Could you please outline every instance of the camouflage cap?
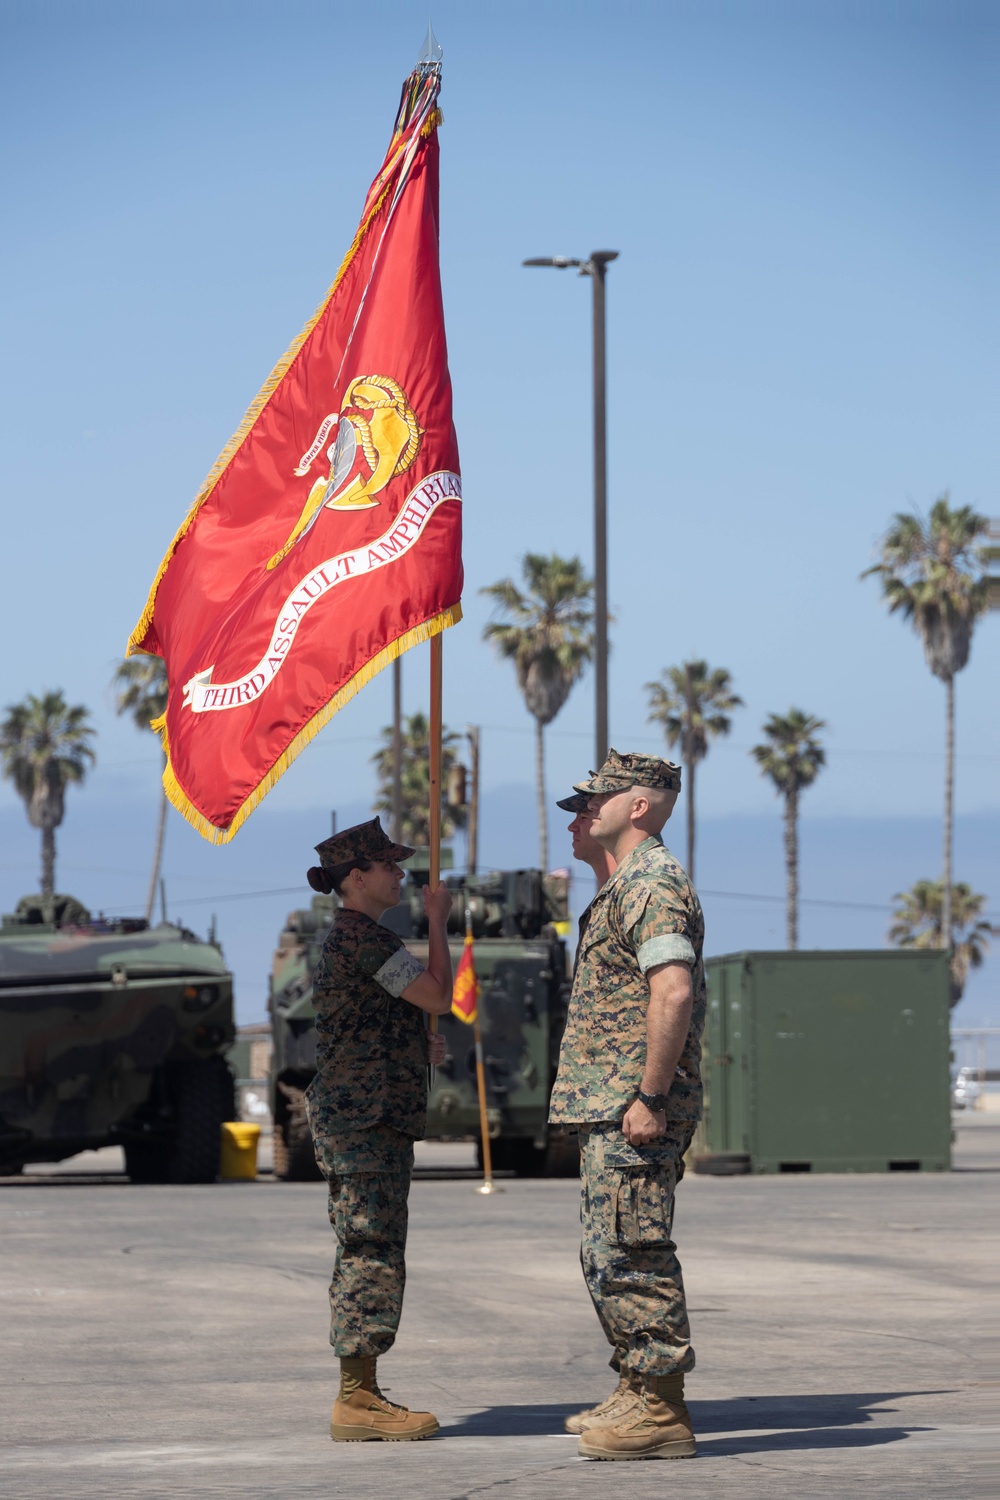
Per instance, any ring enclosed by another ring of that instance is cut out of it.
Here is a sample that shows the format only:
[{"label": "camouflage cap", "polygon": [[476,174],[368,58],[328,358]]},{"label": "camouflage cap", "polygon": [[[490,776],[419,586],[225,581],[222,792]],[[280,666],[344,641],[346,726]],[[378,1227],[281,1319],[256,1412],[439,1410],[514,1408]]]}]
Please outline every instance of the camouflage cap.
[{"label": "camouflage cap", "polygon": [[635,753],[619,754],[614,748],[610,748],[605,762],[597,772],[592,772],[588,781],[573,785],[576,791],[590,795],[609,792],[621,792],[635,785],[679,792],[681,784],[681,767],[653,756]]},{"label": "camouflage cap", "polygon": [[322,867],[329,870],[357,859],[367,859],[375,861],[398,861],[408,858],[415,852],[413,848],[393,842],[383,830],[378,816],[370,820],[339,832],[315,847]]},{"label": "camouflage cap", "polygon": [[556,801],[557,807],[571,813],[580,813],[588,811],[589,803],[589,794],[575,791],[574,795]]}]

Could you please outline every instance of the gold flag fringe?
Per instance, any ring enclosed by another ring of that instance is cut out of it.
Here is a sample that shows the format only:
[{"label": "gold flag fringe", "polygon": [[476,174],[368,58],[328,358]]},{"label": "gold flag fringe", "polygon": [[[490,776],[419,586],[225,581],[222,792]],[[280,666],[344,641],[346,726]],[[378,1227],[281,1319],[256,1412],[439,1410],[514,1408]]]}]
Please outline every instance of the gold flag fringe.
[{"label": "gold flag fringe", "polygon": [[461,604],[457,603],[396,639],[365,664],[313,717],[298,733],[261,781],[236,812],[230,824],[222,829],[212,823],[194,806],[175,777],[170,761],[165,715],[150,725],[159,732],[167,761],[163,776],[163,786],[168,800],[203,837],[215,844],[227,844],[304,748],[341,708],[385,667],[412,647],[439,634],[462,620]]},{"label": "gold flag fringe", "polygon": [[152,624],[158,588],[177,547],[254,425],[267,403],[326,309],[363,241],[374,219],[388,196],[392,184],[390,180],[362,222],[333,282],[317,310],[277,363],[246,412],[240,425],[216,461],[169,546],[156,574],[141,616],[128,641],[125,655],[145,654],[141,643]]}]

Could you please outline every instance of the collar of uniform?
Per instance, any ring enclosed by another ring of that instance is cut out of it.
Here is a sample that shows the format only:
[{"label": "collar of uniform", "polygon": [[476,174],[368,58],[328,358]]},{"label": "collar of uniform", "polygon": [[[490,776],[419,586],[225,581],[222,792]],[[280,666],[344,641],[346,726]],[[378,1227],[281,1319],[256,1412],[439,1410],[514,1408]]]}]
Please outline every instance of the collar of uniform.
[{"label": "collar of uniform", "polygon": [[657,835],[650,835],[633,848],[629,852],[597,893],[592,904],[596,904],[600,900],[609,896],[619,879],[624,877],[632,863],[639,855],[658,845],[662,846],[663,840]]}]

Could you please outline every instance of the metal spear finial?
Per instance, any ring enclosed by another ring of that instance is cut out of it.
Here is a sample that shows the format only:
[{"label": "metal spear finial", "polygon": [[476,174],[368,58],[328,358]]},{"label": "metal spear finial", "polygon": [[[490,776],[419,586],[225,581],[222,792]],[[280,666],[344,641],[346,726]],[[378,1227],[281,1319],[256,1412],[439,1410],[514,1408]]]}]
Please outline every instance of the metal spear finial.
[{"label": "metal spear finial", "polygon": [[418,65],[440,65],[444,51],[435,37],[430,19],[422,52],[418,60]]}]

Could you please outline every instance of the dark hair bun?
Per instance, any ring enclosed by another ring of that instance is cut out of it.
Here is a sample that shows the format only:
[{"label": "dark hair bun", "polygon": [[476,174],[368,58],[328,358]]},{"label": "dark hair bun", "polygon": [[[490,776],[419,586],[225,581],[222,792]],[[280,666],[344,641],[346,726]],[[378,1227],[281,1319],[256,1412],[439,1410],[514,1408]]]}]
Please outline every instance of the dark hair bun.
[{"label": "dark hair bun", "polygon": [[331,894],[334,888],[330,873],[321,866],[313,866],[307,872],[307,880],[312,889],[322,894]]}]

